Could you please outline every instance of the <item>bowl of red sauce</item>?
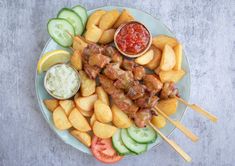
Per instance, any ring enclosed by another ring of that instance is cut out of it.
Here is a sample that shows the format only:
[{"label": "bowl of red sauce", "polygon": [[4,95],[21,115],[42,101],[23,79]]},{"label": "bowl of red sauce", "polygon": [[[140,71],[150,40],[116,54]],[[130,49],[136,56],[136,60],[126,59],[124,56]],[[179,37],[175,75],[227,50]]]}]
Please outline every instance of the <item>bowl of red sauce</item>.
[{"label": "bowl of red sauce", "polygon": [[152,36],[150,32],[146,27],[146,26],[141,23],[137,21],[130,21],[130,22],[120,25],[118,29],[116,31],[114,37],[114,42],[117,49],[124,55],[132,58],[137,57],[143,54],[148,50],[151,45],[152,41]]}]

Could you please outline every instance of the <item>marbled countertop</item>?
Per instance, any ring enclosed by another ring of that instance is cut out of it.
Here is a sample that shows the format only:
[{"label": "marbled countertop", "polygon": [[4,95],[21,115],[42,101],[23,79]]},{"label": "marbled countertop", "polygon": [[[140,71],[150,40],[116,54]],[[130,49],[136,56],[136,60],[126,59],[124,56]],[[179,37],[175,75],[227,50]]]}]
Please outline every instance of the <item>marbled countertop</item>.
[{"label": "marbled countertop", "polygon": [[[171,137],[174,140],[187,152],[193,157],[192,166],[233,166],[235,162],[234,154],[235,150],[234,134],[235,130],[235,36],[235,0],[229,0],[220,1],[214,0],[200,0],[196,1],[192,0],[158,0],[154,1],[130,0],[99,0],[101,1],[91,0],[27,0],[0,0],[0,81],[0,166],[59,166],[102,165],[92,157],[82,153],[62,142],[50,128],[44,119],[39,109],[36,98],[34,83],[35,69],[39,55],[49,37],[46,30],[47,20],[55,15],[59,9],[65,6],[72,6],[76,4],[81,4],[87,8],[90,9],[106,5],[117,5],[131,7],[143,10],[160,19],[175,33],[177,37],[183,44],[191,66],[191,74],[192,78],[191,91],[191,101],[197,103],[218,116],[220,121],[216,124],[212,124],[204,118],[190,110],[185,115],[182,122],[201,137],[198,143],[193,143],[182,135],[179,131],[175,131]],[[145,165],[152,166],[180,166],[187,165],[165,142],[159,146],[142,155],[136,157],[126,158],[116,165],[135,166],[141,166]]]}]

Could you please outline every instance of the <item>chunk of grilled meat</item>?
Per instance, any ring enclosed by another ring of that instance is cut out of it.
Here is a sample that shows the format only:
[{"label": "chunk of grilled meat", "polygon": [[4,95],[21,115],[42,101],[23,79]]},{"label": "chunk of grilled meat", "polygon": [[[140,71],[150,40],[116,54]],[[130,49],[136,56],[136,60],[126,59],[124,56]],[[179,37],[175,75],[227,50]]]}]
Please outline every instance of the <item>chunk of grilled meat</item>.
[{"label": "chunk of grilled meat", "polygon": [[124,93],[124,91],[117,88],[113,85],[113,81],[105,76],[103,75],[99,75],[99,79],[102,86],[106,92],[110,95],[111,95],[113,101],[120,109],[126,113],[131,117],[133,117],[138,109],[138,107],[134,104],[132,100],[127,97]]},{"label": "chunk of grilled meat", "polygon": [[114,86],[120,89],[126,90],[127,89],[131,86],[134,80],[133,73],[130,71],[124,71],[123,73],[119,74],[117,79],[114,83]]},{"label": "chunk of grilled meat", "polygon": [[135,100],[144,96],[146,87],[138,82],[139,81],[134,81],[133,85],[132,85],[128,88],[127,95],[130,99]]},{"label": "chunk of grilled meat", "polygon": [[134,119],[134,121],[136,125],[136,126],[141,128],[146,127],[146,126],[148,122],[149,121],[150,121],[152,117],[152,113],[150,109],[140,109],[140,110],[136,112]]},{"label": "chunk of grilled meat", "polygon": [[115,49],[117,48],[113,48],[115,47],[108,45],[110,46],[105,46],[104,49],[104,55],[109,56],[110,57],[112,62],[121,64],[123,60],[123,58],[120,53]]},{"label": "chunk of grilled meat", "polygon": [[144,83],[146,86],[148,91],[152,93],[156,93],[155,94],[157,93],[162,89],[163,85],[161,81],[155,76],[152,74],[148,74],[144,76],[143,81],[144,79]]},{"label": "chunk of grilled meat", "polygon": [[109,64],[108,64],[104,70],[104,73],[109,79],[114,80],[118,79],[118,78],[121,74],[125,73],[125,71],[121,69],[120,68],[120,64],[118,63],[111,63]]},{"label": "chunk of grilled meat", "polygon": [[159,98],[156,96],[150,93],[148,93],[146,92],[143,97],[141,97],[136,100],[135,99],[135,103],[138,107],[143,108],[150,108],[150,109],[156,106],[158,102]]},{"label": "chunk of grilled meat", "polygon": [[124,70],[132,71],[133,70],[135,65],[136,65],[134,61],[132,60],[124,59],[121,66]]},{"label": "chunk of grilled meat", "polygon": [[85,67],[83,67],[85,72],[89,77],[89,78],[94,79],[95,79],[100,72],[101,70],[102,69],[96,66],[92,66],[86,63],[85,62],[83,66]]},{"label": "chunk of grilled meat", "polygon": [[136,80],[142,80],[145,75],[145,68],[142,66],[138,66],[134,67],[132,71],[133,71],[135,81]]},{"label": "chunk of grilled meat", "polygon": [[178,90],[173,82],[167,82],[163,84],[163,87],[160,93],[160,98],[162,99],[166,99],[174,97],[179,95],[178,92]]},{"label": "chunk of grilled meat", "polygon": [[110,63],[111,59],[111,58],[101,54],[92,54],[89,58],[88,63],[90,64],[88,65],[95,66],[102,68],[103,68],[108,64]]}]

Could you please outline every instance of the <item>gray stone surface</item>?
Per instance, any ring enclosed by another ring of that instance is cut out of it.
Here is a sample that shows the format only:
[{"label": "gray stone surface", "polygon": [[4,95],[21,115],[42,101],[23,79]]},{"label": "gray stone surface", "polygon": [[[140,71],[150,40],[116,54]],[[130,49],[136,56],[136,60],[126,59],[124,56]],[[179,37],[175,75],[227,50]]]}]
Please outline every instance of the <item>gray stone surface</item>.
[{"label": "gray stone surface", "polygon": [[[0,9],[1,13],[0,20],[0,166],[57,166],[64,165],[68,166],[89,165],[102,165],[92,157],[78,151],[70,146],[63,143],[48,126],[38,108],[35,92],[34,81],[35,69],[39,55],[49,37],[46,30],[47,20],[55,15],[59,9],[65,6],[72,6],[76,4],[81,4],[87,8],[90,9],[106,5],[117,5],[131,7],[144,10],[154,16],[160,18],[166,23],[184,45],[186,54],[190,62],[191,68],[192,84],[191,101],[197,103],[218,116],[220,121],[216,124],[213,124],[197,114],[190,110],[185,114],[182,122],[200,136],[199,142],[193,143],[184,137],[179,131],[175,131],[171,137],[174,140],[187,152],[193,157],[192,166],[230,166],[234,165],[235,159],[234,155],[235,149],[234,135],[235,131],[235,101],[234,103],[235,94],[235,0],[229,0],[220,1],[214,0],[178,0],[174,1],[166,0],[148,1],[136,0],[130,1],[124,0],[114,1],[102,0],[98,1],[84,0],[83,1],[67,0],[60,1],[54,0],[0,0]],[[136,157],[126,158],[116,165],[137,166],[145,165],[178,166],[187,165],[165,142],[159,146],[144,154]]]}]

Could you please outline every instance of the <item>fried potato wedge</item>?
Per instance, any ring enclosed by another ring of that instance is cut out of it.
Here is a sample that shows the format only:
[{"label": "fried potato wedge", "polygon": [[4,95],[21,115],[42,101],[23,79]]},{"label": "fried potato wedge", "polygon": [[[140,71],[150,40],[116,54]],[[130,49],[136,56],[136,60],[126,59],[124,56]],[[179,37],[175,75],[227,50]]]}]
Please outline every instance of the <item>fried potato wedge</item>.
[{"label": "fried potato wedge", "polygon": [[69,133],[72,135],[86,146],[89,147],[91,146],[91,137],[88,133],[76,130],[73,130]]},{"label": "fried potato wedge", "polygon": [[52,112],[59,106],[59,101],[55,99],[47,99],[42,101],[44,102],[44,103],[48,110]]},{"label": "fried potato wedge", "polygon": [[62,107],[66,114],[68,116],[73,108],[75,107],[75,104],[73,100],[61,100],[60,102],[59,100],[59,105]]},{"label": "fried potato wedge", "polygon": [[180,43],[178,44],[174,47],[174,50],[176,59],[176,63],[173,69],[176,70],[181,70],[182,60],[182,46]]},{"label": "fried potato wedge", "polygon": [[165,45],[168,45],[172,47],[172,48],[176,46],[178,44],[178,40],[175,38],[169,36],[163,35],[159,35],[154,37],[153,36],[152,43],[153,45],[158,48],[162,50],[164,49]]},{"label": "fried potato wedge", "polygon": [[80,109],[79,110],[83,116],[87,117],[91,117],[94,113],[94,111],[93,110],[89,111],[85,111]]},{"label": "fried potato wedge", "polygon": [[134,18],[126,9],[124,9],[118,18],[113,27],[116,28],[118,28],[121,24],[126,23],[135,19]]},{"label": "fried potato wedge", "polygon": [[131,126],[132,124],[132,122],[125,113],[121,110],[115,105],[113,105],[112,108],[113,119],[112,120],[113,124],[118,128],[127,128]]},{"label": "fried potato wedge", "polygon": [[106,44],[112,42],[113,42],[114,38],[114,36],[116,29],[108,29],[104,31],[101,36],[98,42],[98,43],[102,44]]},{"label": "fried potato wedge", "polygon": [[146,53],[145,53],[139,57],[135,59],[135,61],[136,63],[141,65],[145,65],[152,61],[154,57],[154,53],[153,49],[148,50]]},{"label": "fried potato wedge", "polygon": [[80,131],[85,131],[83,132],[90,131],[91,129],[91,128],[88,122],[87,121],[87,120],[80,112],[77,108],[74,108],[71,112],[68,118],[73,127]]},{"label": "fried potato wedge", "polygon": [[80,51],[79,50],[75,50],[73,54],[70,59],[70,62],[75,69],[78,70],[82,70],[82,56]]},{"label": "fried potato wedge", "polygon": [[79,71],[79,75],[81,79],[81,85],[80,89],[82,97],[83,96],[88,96],[92,95],[95,91],[96,87],[96,83],[95,80],[89,78],[84,71]]},{"label": "fried potato wedge", "polygon": [[95,102],[98,98],[96,94],[93,95],[85,97],[79,97],[75,100],[76,106],[80,109],[84,111],[88,111],[88,112],[92,110],[94,108],[94,104]]},{"label": "fried potato wedge", "polygon": [[163,82],[170,82],[168,81],[176,83],[180,80],[182,79],[185,74],[185,71],[183,70],[177,70],[179,71],[173,70],[169,70],[171,71],[161,71],[160,70],[159,75],[161,82],[165,83]]},{"label": "fried potato wedge", "polygon": [[79,36],[75,36],[73,39],[73,45],[72,46],[74,50],[78,50],[78,51],[82,52],[85,47],[87,47],[88,44],[83,37]]},{"label": "fried potato wedge", "polygon": [[159,66],[160,65],[161,57],[161,50],[154,46],[151,46],[151,50],[152,48],[154,52],[154,56],[152,60],[147,64],[144,66],[146,67],[152,70],[153,70]]},{"label": "fried potato wedge", "polygon": [[112,28],[113,24],[114,25],[118,18],[120,14],[118,10],[116,9],[108,11],[101,17],[99,24],[99,28],[103,30],[106,30]]},{"label": "fried potato wedge", "polygon": [[95,121],[93,127],[93,131],[96,136],[100,138],[109,138],[113,136],[117,129],[117,128],[111,125],[98,122],[99,121]]},{"label": "fried potato wedge", "polygon": [[80,93],[78,91],[77,93],[74,97],[74,103],[75,101],[79,96],[80,98]]},{"label": "fried potato wedge", "polygon": [[109,99],[108,95],[101,86],[97,86],[99,87],[96,87],[96,94],[98,95],[98,99],[105,103],[107,105],[109,105],[110,101],[109,103]]},{"label": "fried potato wedge", "polygon": [[97,10],[93,13],[92,13],[88,19],[86,26],[86,29],[89,29],[95,25],[98,25],[101,18],[106,12],[107,11],[101,10]]},{"label": "fried potato wedge", "polygon": [[175,67],[176,61],[174,50],[168,45],[165,45],[164,49],[163,50],[162,56],[160,64],[160,69],[164,71],[168,71],[172,69],[173,69],[174,65]]},{"label": "fried potato wedge", "polygon": [[53,111],[53,116],[52,114],[54,124],[56,128],[60,129],[61,130],[65,130],[71,128],[72,126],[68,119],[64,110],[59,106]]},{"label": "fried potato wedge", "polygon": [[157,105],[158,108],[162,111],[169,116],[173,114],[177,111],[178,101],[176,98],[169,98],[171,99],[164,100],[160,100],[158,104]]},{"label": "fried potato wedge", "polygon": [[94,26],[86,30],[85,34],[84,35],[85,39],[91,42],[97,43],[99,40],[103,32],[103,30],[99,28],[95,25]]},{"label": "fried potato wedge", "polygon": [[90,126],[94,126],[93,125],[96,120],[95,114],[93,114],[90,119]]},{"label": "fried potato wedge", "polygon": [[166,123],[166,119],[162,116],[160,115],[156,116],[154,115],[151,120],[151,123],[155,126],[160,129],[161,128],[165,127]]},{"label": "fried potato wedge", "polygon": [[98,121],[103,123],[107,123],[112,121],[112,112],[109,106],[104,103],[100,100],[96,100],[94,106],[94,110],[95,116]]}]

